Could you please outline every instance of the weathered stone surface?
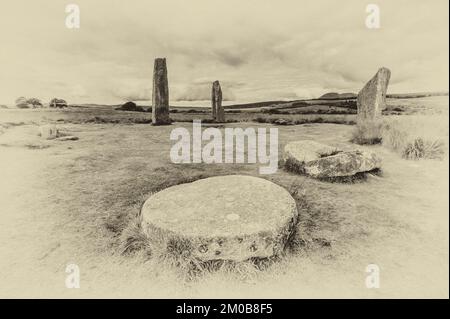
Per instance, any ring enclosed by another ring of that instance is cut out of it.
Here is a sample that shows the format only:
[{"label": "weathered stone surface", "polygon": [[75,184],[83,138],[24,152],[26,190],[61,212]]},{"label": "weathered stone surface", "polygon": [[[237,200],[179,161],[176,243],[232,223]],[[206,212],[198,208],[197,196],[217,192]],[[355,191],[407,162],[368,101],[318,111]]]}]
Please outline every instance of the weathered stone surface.
[{"label": "weathered stone surface", "polygon": [[54,125],[49,124],[47,125],[40,126],[39,131],[40,129],[40,136],[45,139],[54,139],[58,137],[59,133],[59,132],[56,126]]},{"label": "weathered stone surface", "polygon": [[306,163],[304,167],[305,173],[310,176],[317,178],[325,178],[342,177],[353,176],[359,173],[368,172],[381,168],[381,159],[375,154],[371,152],[366,152],[356,150],[358,151],[347,151]]},{"label": "weathered stone surface", "polygon": [[321,158],[327,156],[333,155],[337,153],[342,152],[340,149],[323,144],[314,141],[308,140],[304,140],[300,141],[296,141],[286,144],[284,150],[284,156],[283,154],[285,160],[290,159],[294,161],[300,163],[298,164],[313,161]]},{"label": "weathered stone surface", "polygon": [[160,249],[169,249],[179,243],[183,243],[183,255],[203,261],[216,260],[225,260],[242,261],[253,257],[264,258],[281,254],[297,222],[298,213],[295,201],[285,189],[267,180],[249,176],[231,175],[227,176],[213,177],[171,187],[152,195],[144,204],[141,211],[143,230],[153,245],[158,245]]},{"label": "weathered stone surface", "polygon": [[361,151],[357,150],[347,151],[332,147],[312,141],[298,141],[289,143],[285,147],[283,157],[289,167],[293,168],[297,171],[315,178],[322,178],[347,177],[381,168],[381,159],[375,154],[371,152]]},{"label": "weathered stone surface", "polygon": [[387,89],[389,82],[391,73],[389,69],[382,67],[384,68],[380,68],[373,78],[367,83],[359,93],[357,98],[358,122],[367,120],[372,121],[377,119],[381,117],[382,110],[386,108],[386,95]]},{"label": "weathered stone surface", "polygon": [[214,119],[218,122],[224,122],[225,118],[224,109],[222,105],[222,92],[221,87],[219,81],[214,81],[212,87],[212,111],[213,119]]},{"label": "weathered stone surface", "polygon": [[154,63],[153,84],[152,107],[152,125],[167,125],[171,123],[171,120],[169,114],[169,95],[168,82],[166,62],[166,58],[157,58]]}]

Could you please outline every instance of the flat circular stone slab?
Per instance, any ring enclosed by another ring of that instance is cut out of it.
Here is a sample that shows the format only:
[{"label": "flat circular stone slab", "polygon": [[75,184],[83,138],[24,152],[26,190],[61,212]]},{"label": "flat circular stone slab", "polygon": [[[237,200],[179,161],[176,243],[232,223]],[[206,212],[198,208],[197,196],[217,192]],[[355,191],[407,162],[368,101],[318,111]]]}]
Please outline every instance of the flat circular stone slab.
[{"label": "flat circular stone slab", "polygon": [[143,231],[152,243],[162,249],[196,258],[202,261],[215,260],[225,260],[242,261],[253,257],[264,258],[280,254],[283,250],[297,222],[298,213],[295,200],[285,189],[267,180],[255,177],[235,175],[208,178],[185,184],[170,187],[151,196],[144,204],[141,211]]},{"label": "flat circular stone slab", "polygon": [[360,150],[345,151],[326,145],[311,141],[306,140],[293,142],[287,144],[284,149],[283,157],[288,167],[298,172],[300,172],[315,178],[323,178],[346,177],[353,176],[357,174],[372,171],[381,168],[381,158],[374,153]]}]

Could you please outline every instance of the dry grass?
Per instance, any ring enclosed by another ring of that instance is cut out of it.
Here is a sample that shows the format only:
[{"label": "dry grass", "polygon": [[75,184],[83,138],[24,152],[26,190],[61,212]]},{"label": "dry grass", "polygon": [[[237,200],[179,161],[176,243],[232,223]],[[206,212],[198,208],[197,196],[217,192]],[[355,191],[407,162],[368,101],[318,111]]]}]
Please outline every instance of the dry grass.
[{"label": "dry grass", "polygon": [[406,159],[416,160],[421,159],[444,159],[448,146],[448,121],[446,122],[436,116],[407,116],[407,117],[387,119],[385,120],[381,136],[382,136],[383,146],[390,148]]},{"label": "dry grass", "polygon": [[427,159],[442,159],[445,157],[448,143],[448,126],[442,119],[435,116],[429,116],[423,115],[419,116],[413,115],[398,117],[385,117],[382,121],[358,123],[352,132],[351,142],[361,145],[368,145],[381,144],[399,154],[402,158],[410,160]]}]

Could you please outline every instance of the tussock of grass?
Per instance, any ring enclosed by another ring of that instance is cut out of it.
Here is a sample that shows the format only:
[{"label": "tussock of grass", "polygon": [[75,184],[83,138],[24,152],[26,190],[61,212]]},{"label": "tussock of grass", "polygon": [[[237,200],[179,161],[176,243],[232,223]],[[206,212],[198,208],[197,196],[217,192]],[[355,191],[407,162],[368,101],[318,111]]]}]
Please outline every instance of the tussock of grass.
[{"label": "tussock of grass", "polygon": [[140,216],[137,216],[131,220],[126,228],[122,232],[120,236],[120,252],[125,255],[131,254],[135,253],[139,251],[144,251],[147,256],[151,256],[151,246],[146,235],[144,233],[142,229]]},{"label": "tussock of grass", "polygon": [[443,157],[445,153],[445,145],[443,141],[437,140],[428,140],[424,141],[422,138],[418,137],[413,140],[412,142],[408,142],[402,152],[402,157],[406,159],[417,160],[422,158],[431,159],[439,159]]}]

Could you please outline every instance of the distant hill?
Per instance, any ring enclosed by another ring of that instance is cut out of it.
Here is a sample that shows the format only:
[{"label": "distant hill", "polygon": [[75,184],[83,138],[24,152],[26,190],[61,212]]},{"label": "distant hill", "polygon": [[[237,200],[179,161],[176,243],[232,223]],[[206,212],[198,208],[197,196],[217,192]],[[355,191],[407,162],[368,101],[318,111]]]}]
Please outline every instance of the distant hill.
[{"label": "distant hill", "polygon": [[[422,92],[418,93],[409,93],[391,94],[387,94],[387,98],[405,99],[406,98],[418,98],[434,96],[447,96],[450,94],[447,92]],[[357,98],[357,94],[353,93],[343,93],[329,92],[319,97],[317,100],[333,100],[352,99]]]},{"label": "distant hill", "polygon": [[386,96],[389,98],[403,99],[412,98],[431,97],[432,96],[448,96],[449,94],[449,92],[425,92],[423,93],[414,93],[394,94],[387,94]]},{"label": "distant hill", "polygon": [[319,97],[320,100],[328,100],[345,99],[349,99],[356,98],[357,96],[357,94],[353,93],[343,93],[329,92]]},{"label": "distant hill", "polygon": [[238,104],[226,106],[223,107],[226,109],[238,109],[255,108],[264,107],[268,106],[281,104],[293,102],[294,101],[285,101],[280,100],[276,101],[272,101],[256,102],[252,103]]}]

